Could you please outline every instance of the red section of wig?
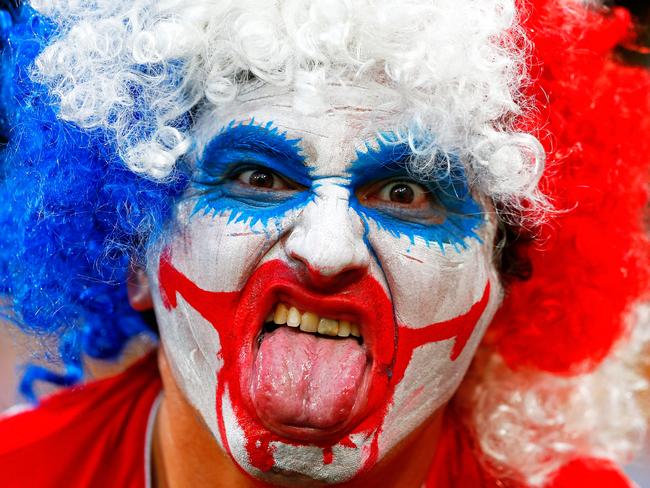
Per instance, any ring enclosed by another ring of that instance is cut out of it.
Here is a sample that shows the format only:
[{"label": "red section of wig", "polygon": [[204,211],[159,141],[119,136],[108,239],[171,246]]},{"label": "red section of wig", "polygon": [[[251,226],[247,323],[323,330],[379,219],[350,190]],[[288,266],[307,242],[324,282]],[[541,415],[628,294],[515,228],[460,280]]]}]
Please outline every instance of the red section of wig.
[{"label": "red section of wig", "polygon": [[[595,367],[629,328],[629,314],[634,303],[648,297],[650,258],[644,218],[648,205],[647,181],[650,167],[650,70],[623,65],[616,59],[615,46],[631,39],[632,22],[626,9],[587,10],[575,3],[555,0],[535,0],[525,23],[534,44],[532,93],[538,106],[535,120],[526,121],[538,127],[538,135],[548,153],[547,165],[540,187],[560,212],[539,230],[537,243],[519,250],[532,263],[532,278],[525,282],[514,282],[509,286],[505,302],[495,320],[486,341],[495,345],[511,367],[530,366],[555,373],[568,374],[583,372]],[[560,7],[571,3],[571,10]]]}]

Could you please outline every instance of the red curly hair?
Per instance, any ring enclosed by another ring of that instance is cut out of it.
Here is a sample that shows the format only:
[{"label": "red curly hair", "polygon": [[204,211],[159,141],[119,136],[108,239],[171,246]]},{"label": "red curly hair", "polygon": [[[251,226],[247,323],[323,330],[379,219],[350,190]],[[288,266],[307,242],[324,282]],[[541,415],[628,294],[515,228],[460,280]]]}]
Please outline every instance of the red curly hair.
[{"label": "red curly hair", "polygon": [[505,300],[485,341],[495,346],[511,368],[527,366],[554,373],[574,374],[592,370],[607,355],[617,341],[629,331],[629,314],[633,305],[648,298],[650,287],[650,244],[644,219],[649,199],[647,182],[650,166],[650,70],[640,66],[625,65],[616,47],[635,41],[633,22],[628,11],[622,8],[594,9],[576,3],[570,10],[559,8],[557,0],[535,0],[528,10],[527,28],[534,47],[531,66],[535,82],[530,89],[538,111],[526,123],[535,128],[548,153],[547,166],[540,186],[558,211],[549,221],[536,230],[536,244],[521,244],[515,252],[530,263],[530,279],[510,282]]}]

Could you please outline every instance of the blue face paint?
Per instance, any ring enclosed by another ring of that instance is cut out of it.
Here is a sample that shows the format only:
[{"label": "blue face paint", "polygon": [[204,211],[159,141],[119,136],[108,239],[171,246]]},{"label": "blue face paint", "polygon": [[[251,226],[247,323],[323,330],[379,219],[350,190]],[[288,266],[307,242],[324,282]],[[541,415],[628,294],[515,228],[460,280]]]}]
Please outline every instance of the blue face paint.
[{"label": "blue face paint", "polygon": [[364,152],[357,152],[357,157],[349,170],[354,188],[358,189],[375,182],[403,181],[416,183],[426,188],[437,208],[436,222],[431,222],[432,215],[388,205],[365,205],[355,196],[351,201],[351,205],[362,218],[375,222],[378,227],[396,237],[405,236],[414,244],[417,237],[429,245],[435,242],[443,251],[445,244],[453,246],[457,250],[467,247],[468,239],[474,238],[480,241],[480,237],[475,232],[485,222],[482,207],[472,198],[463,166],[457,158],[450,158],[448,162],[441,162],[427,179],[419,179],[408,171],[408,164],[413,155],[408,144],[393,142],[396,138],[390,134],[377,141],[377,148],[369,148]]},{"label": "blue face paint", "polygon": [[[366,147],[366,151],[359,151],[347,175],[342,175],[338,184],[346,186],[352,194],[350,204],[366,222],[372,221],[395,237],[406,236],[414,243],[418,237],[428,245],[435,243],[443,250],[446,243],[458,250],[467,247],[467,239],[474,238],[480,240],[475,231],[483,224],[483,209],[471,196],[463,166],[455,157],[446,164],[440,164],[437,170],[425,180],[415,178],[407,169],[412,153],[408,144],[395,142],[396,138],[389,134],[378,140],[376,148]],[[246,124],[230,123],[209,143],[200,162],[193,186],[197,199],[195,212],[217,215],[229,212],[229,221],[247,222],[252,226],[261,222],[265,227],[272,219],[276,223],[289,211],[301,208],[314,198],[316,189],[323,183],[312,175],[299,146],[299,139],[290,139],[270,123],[260,125],[253,121]],[[368,205],[357,198],[354,192],[367,185],[383,181],[404,181],[417,183],[426,189],[432,200],[432,207],[425,211],[388,205]],[[264,189],[241,183],[238,178],[245,170],[261,170],[273,173],[290,186],[282,189]]]},{"label": "blue face paint", "polygon": [[[265,225],[271,220],[281,218],[287,211],[302,207],[311,199],[311,193],[307,190],[311,187],[312,181],[297,139],[290,139],[271,124],[260,125],[252,121],[246,124],[230,123],[208,144],[200,161],[193,186],[197,199],[195,212],[217,215],[230,212],[229,222],[247,222],[252,226],[259,222]],[[236,179],[243,171],[260,169],[279,175],[291,188],[281,190],[265,189],[244,185]]]}]

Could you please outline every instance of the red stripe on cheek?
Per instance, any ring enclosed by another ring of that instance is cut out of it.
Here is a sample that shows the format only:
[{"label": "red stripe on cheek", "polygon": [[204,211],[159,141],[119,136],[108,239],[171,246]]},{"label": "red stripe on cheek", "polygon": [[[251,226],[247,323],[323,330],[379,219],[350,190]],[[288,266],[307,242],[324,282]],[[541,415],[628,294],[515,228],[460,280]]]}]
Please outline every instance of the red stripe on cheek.
[{"label": "red stripe on cheek", "polygon": [[401,380],[416,348],[429,343],[438,342],[451,339],[456,339],[450,354],[450,358],[453,362],[459,357],[466,345],[478,322],[486,309],[489,302],[490,290],[490,282],[488,281],[480,301],[476,303],[464,314],[447,321],[433,324],[420,328],[413,328],[400,325],[398,332],[398,346],[397,357],[393,373],[395,384]]}]

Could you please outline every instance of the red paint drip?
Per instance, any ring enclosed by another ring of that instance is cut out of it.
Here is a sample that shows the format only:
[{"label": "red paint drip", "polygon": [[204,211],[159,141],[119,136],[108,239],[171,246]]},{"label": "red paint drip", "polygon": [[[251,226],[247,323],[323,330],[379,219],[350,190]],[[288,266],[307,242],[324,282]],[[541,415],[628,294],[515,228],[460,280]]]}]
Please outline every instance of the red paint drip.
[{"label": "red paint drip", "polygon": [[350,436],[347,436],[342,439],[339,443],[342,447],[352,448],[356,448],[357,446],[352,440]]},{"label": "red paint drip", "polygon": [[323,464],[326,465],[332,464],[333,460],[333,453],[332,446],[328,446],[324,448],[323,449]]},{"label": "red paint drip", "polygon": [[[219,335],[222,349],[219,354],[223,361],[223,366],[217,376],[216,406],[219,432],[225,449],[232,457],[232,452],[228,442],[223,415],[225,393],[228,392],[235,415],[246,439],[245,447],[251,465],[263,472],[271,470],[274,464],[272,442],[280,442],[291,445],[313,445],[323,449],[323,463],[328,464],[333,462],[332,446],[337,445],[350,448],[357,447],[349,435],[360,433],[373,433],[370,445],[363,448],[366,459],[358,475],[365,473],[375,465],[379,455],[378,440],[387,410],[392,401],[395,387],[402,378],[416,348],[424,344],[456,338],[450,357],[453,362],[460,355],[487,305],[489,297],[489,282],[481,299],[467,313],[452,320],[415,329],[401,325],[397,328],[393,320],[392,304],[380,284],[370,276],[361,277],[346,289],[346,300],[360,304],[370,311],[366,321],[373,327],[363,333],[368,347],[373,353],[372,381],[368,394],[368,406],[360,422],[344,437],[322,442],[304,443],[282,437],[268,430],[255,414],[249,398],[241,391],[247,387],[259,325],[264,318],[260,315],[271,309],[275,298],[265,293],[271,283],[281,282],[296,287],[304,287],[286,263],[276,260],[265,263],[250,277],[244,289],[237,292],[214,292],[203,290],[173,266],[170,253],[166,250],[160,257],[159,280],[163,304],[169,310],[177,308],[179,295],[214,327]],[[323,295],[323,300],[338,299]]]}]

